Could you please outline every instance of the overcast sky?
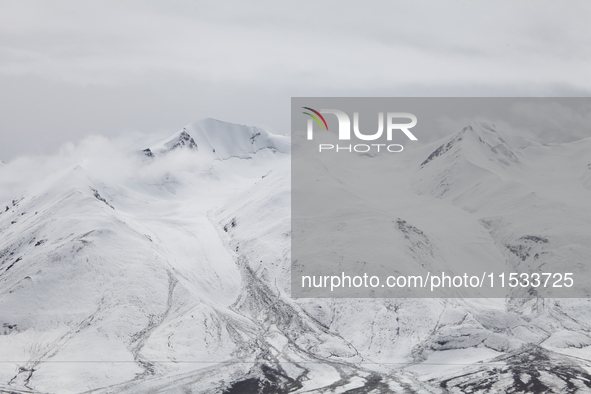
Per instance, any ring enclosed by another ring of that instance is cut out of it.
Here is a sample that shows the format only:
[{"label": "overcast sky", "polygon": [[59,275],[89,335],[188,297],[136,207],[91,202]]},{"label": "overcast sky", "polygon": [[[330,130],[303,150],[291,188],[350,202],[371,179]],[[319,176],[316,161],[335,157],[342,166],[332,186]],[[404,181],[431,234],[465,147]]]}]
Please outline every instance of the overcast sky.
[{"label": "overcast sky", "polygon": [[265,127],[276,133],[289,134],[291,96],[588,96],[591,91],[591,2],[585,1],[404,1],[230,1],[53,1],[0,0],[0,160],[9,161],[18,155],[53,152],[66,141],[78,141],[90,134],[117,136],[125,132],[172,133],[188,123],[206,117]]}]

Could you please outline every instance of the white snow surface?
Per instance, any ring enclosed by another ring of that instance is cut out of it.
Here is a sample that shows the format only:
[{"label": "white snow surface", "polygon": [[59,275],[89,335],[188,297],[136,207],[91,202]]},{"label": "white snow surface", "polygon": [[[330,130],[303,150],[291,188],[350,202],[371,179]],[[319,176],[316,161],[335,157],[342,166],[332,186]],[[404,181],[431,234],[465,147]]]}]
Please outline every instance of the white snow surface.
[{"label": "white snow surface", "polygon": [[[167,139],[146,147],[125,147],[126,159],[115,164],[107,153],[103,159],[70,161],[1,204],[0,224],[0,393],[251,393],[338,393],[342,392],[377,393],[495,393],[518,388],[525,392],[591,392],[591,299],[290,299],[290,139],[260,129],[208,119],[191,124]],[[590,255],[591,139],[560,145],[516,144],[493,125],[475,122],[450,137],[405,156],[400,165],[413,171],[392,171],[405,186],[396,197],[406,213],[406,220],[421,229],[433,240],[434,261],[405,247],[402,236],[398,242],[407,262],[472,261],[482,249],[453,247],[467,238],[489,250],[493,260],[503,259],[506,264],[540,264],[533,254],[543,255],[548,267],[587,261]],[[14,189],[17,167],[9,163],[0,169],[0,185]],[[549,241],[542,244],[522,239],[524,235],[536,235]],[[542,206],[553,215],[538,217],[534,207]],[[317,174],[333,181],[339,174]],[[382,195],[368,203],[380,207]],[[455,222],[458,232],[448,230]]]}]

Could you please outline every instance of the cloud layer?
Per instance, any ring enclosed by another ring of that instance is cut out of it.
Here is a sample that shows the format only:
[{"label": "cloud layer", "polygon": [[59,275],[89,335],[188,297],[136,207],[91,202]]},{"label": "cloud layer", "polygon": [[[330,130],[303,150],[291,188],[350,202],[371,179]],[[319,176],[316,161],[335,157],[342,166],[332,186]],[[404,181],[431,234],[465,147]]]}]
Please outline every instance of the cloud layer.
[{"label": "cloud layer", "polygon": [[23,0],[0,5],[0,70],[2,121],[0,128],[0,158],[7,160],[19,154],[53,151],[65,141],[93,133],[115,136],[124,130],[173,131],[199,118],[210,117],[267,127],[277,133],[289,133],[289,101],[291,96],[511,96],[546,95],[571,96],[588,95],[591,90],[590,67],[591,32],[585,17],[591,10],[589,2],[577,1],[565,5],[548,1],[477,3],[428,1],[412,3],[382,1],[354,2],[341,1],[282,3],[267,1],[213,3],[202,1],[117,1],[83,2],[57,0],[53,2]]}]

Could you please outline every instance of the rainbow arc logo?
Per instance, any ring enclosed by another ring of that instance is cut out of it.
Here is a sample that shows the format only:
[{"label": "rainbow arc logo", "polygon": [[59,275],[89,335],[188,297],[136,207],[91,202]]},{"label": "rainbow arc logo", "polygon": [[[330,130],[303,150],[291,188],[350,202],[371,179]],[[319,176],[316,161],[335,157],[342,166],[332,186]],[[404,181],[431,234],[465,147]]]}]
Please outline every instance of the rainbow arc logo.
[{"label": "rainbow arc logo", "polygon": [[[323,129],[325,128],[327,131],[329,130],[328,125],[325,119],[320,112],[317,111],[309,107],[301,107],[303,108],[310,111],[314,113],[314,114],[307,112],[301,112],[309,116],[316,121],[320,128]],[[320,120],[322,120],[322,124],[321,122]]]}]

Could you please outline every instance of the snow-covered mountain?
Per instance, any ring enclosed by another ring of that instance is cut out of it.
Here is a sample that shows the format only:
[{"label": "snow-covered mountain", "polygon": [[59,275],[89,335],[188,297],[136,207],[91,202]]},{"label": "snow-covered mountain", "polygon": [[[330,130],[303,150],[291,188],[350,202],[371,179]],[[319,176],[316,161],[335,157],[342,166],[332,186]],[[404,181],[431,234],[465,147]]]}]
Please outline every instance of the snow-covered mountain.
[{"label": "snow-covered mountain", "polygon": [[179,148],[197,150],[202,157],[225,160],[234,157],[249,159],[254,154],[263,149],[278,150],[284,152],[288,150],[289,141],[271,135],[268,131],[254,127],[250,127],[227,123],[210,118],[187,126],[174,135],[142,151],[149,157],[163,154]]},{"label": "snow-covered mountain", "polygon": [[[129,147],[129,159],[121,163],[117,177],[85,161],[64,168],[3,204],[0,225],[0,392],[15,393],[338,393],[414,393],[591,392],[591,299],[291,299],[290,294],[290,139],[259,129],[207,119],[190,125],[169,138],[146,147]],[[563,145],[516,144],[493,125],[475,122],[455,134],[408,155],[403,164],[413,171],[398,172],[404,216],[399,218],[395,241],[409,263],[429,264],[429,252],[442,259],[472,259],[477,248],[458,246],[478,244],[509,266],[565,268],[565,264],[584,264],[589,257],[591,166],[588,156],[591,139]],[[449,217],[468,226],[455,235],[440,220]],[[319,175],[332,180],[340,174],[328,173]],[[425,204],[437,215],[425,215]]]},{"label": "snow-covered mountain", "polygon": [[491,181],[490,178],[496,179],[511,171],[511,167],[520,163],[518,156],[493,126],[485,123],[475,122],[453,135],[447,139],[421,162],[420,169],[413,180],[418,193],[428,193],[440,197],[450,192],[462,192],[484,181]]}]

